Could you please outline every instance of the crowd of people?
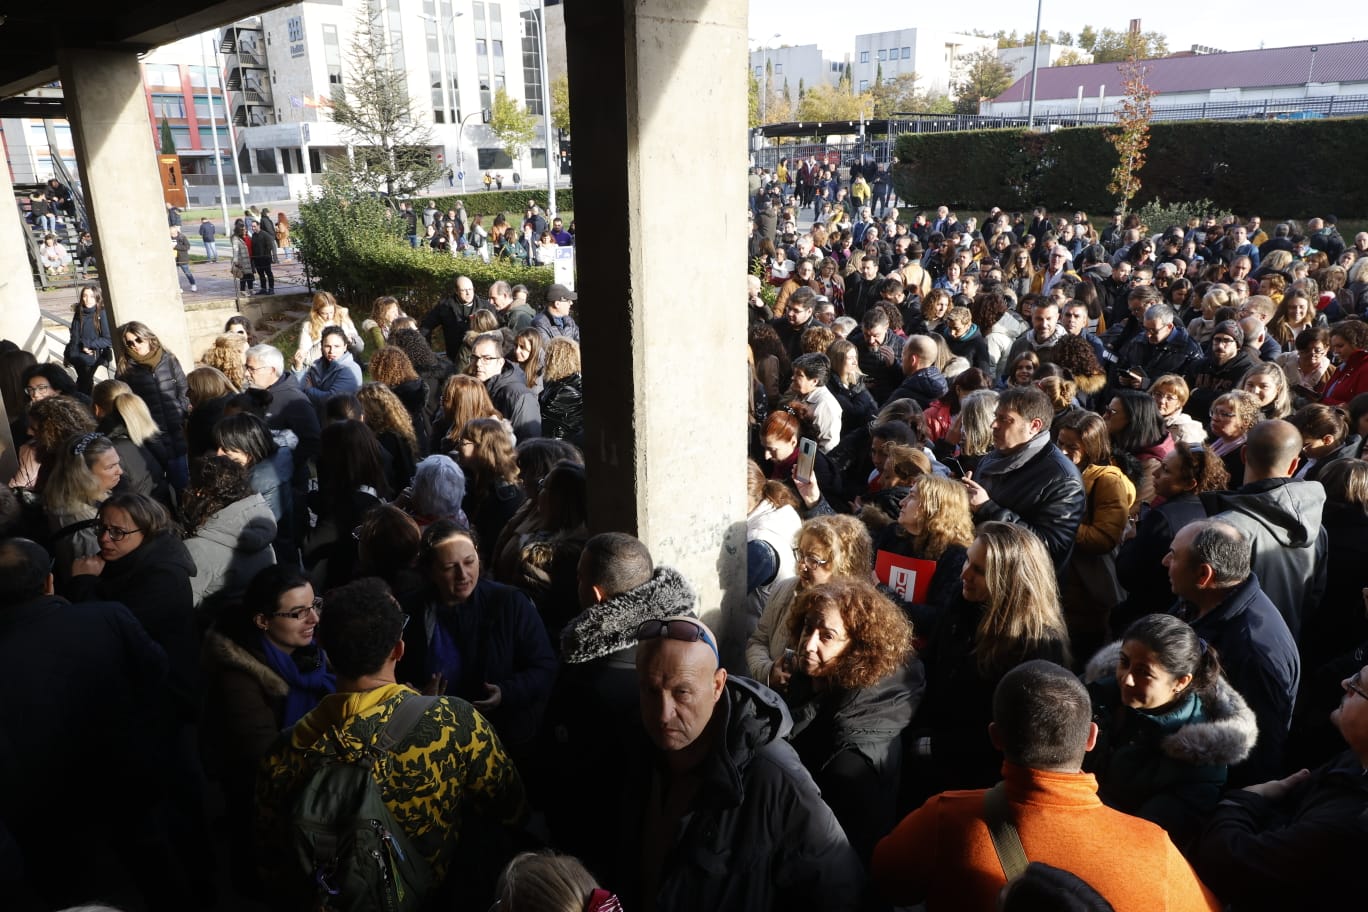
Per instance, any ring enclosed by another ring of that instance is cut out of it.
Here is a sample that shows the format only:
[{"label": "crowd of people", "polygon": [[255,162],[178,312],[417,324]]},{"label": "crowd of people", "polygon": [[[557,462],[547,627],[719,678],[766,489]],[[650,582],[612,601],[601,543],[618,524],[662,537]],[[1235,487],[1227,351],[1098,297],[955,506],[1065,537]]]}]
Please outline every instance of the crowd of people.
[{"label": "crowd of people", "polygon": [[417,320],[384,295],[362,320],[326,292],[315,293],[290,360],[236,316],[188,374],[144,323],[110,326],[97,288],[79,291],[65,369],[12,346],[0,353],[0,380],[20,463],[0,501],[0,655],[21,681],[0,719],[0,883],[53,910],[106,894],[110,855],[149,910],[208,908],[216,901],[215,835],[223,837],[232,891],[273,908],[361,907],[681,910],[1041,908],[1039,896],[1071,894],[1089,909],[1334,908],[1352,894],[1368,795],[1363,529],[1368,527],[1368,464],[1361,459],[1368,402],[1367,234],[1350,249],[1322,251],[1333,231],[1282,224],[1265,240],[1256,221],[1154,227],[1121,220],[1098,236],[1085,219],[989,212],[982,230],[953,216],[826,208],[812,168],[803,186],[820,219],[800,233],[783,184],[757,179],[748,295],[750,384],[746,594],[741,639],[720,641],[689,581],[625,532],[589,533],[576,292],[553,284],[535,309],[526,290],[495,281],[483,298],[467,276]]}]

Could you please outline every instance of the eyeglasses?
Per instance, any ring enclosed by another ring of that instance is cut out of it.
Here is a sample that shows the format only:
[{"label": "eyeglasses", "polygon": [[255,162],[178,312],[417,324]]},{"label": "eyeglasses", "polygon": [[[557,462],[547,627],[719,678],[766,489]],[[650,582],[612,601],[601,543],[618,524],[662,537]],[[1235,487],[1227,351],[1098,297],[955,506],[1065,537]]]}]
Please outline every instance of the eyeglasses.
[{"label": "eyeglasses", "polygon": [[40,385],[42,386],[25,387],[24,391],[25,397],[32,398],[36,395],[52,390],[51,385]]},{"label": "eyeglasses", "polygon": [[1354,676],[1342,682],[1343,686],[1347,691],[1367,700],[1368,700],[1368,695],[1359,685],[1359,675],[1355,674]]},{"label": "eyeglasses", "polygon": [[280,617],[298,620],[310,612],[316,616],[321,618],[323,607],[323,599],[316,596],[308,606],[301,607],[288,611],[278,611],[270,613],[272,617]]},{"label": "eyeglasses", "polygon": [[98,523],[93,528],[98,538],[107,536],[113,542],[121,542],[128,536],[134,534],[141,533],[145,530],[137,529],[125,529]]},{"label": "eyeglasses", "polygon": [[1237,418],[1237,414],[1233,412],[1217,409],[1212,409],[1209,414],[1210,418],[1233,419]]},{"label": "eyeglasses", "polygon": [[793,549],[793,556],[798,564],[805,564],[819,569],[827,566],[831,562],[830,559],[822,559],[815,556],[810,553],[804,552],[797,548]]},{"label": "eyeglasses", "polygon": [[488,363],[489,362],[494,362],[503,360],[502,356],[481,356],[477,355],[473,357],[475,361]]},{"label": "eyeglasses", "polygon": [[647,620],[639,625],[636,631],[636,639],[640,641],[652,639],[663,638],[692,643],[702,641],[712,649],[717,660],[719,669],[721,666],[720,653],[717,645],[702,625],[694,621],[685,619],[657,620]]}]

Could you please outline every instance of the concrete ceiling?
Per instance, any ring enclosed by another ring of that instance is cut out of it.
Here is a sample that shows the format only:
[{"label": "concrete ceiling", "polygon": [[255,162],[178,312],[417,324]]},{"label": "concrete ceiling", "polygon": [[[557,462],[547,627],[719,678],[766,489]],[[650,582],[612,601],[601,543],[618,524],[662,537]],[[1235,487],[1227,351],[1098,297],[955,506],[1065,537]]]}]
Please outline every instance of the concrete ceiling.
[{"label": "concrete ceiling", "polygon": [[30,2],[0,5],[15,7],[0,16],[0,100],[58,79],[58,48],[110,48],[125,47],[134,52],[141,52],[288,4],[277,0],[223,0],[214,3],[203,0],[179,0],[155,2],[136,0],[120,3],[79,2],[60,11],[49,4]]}]

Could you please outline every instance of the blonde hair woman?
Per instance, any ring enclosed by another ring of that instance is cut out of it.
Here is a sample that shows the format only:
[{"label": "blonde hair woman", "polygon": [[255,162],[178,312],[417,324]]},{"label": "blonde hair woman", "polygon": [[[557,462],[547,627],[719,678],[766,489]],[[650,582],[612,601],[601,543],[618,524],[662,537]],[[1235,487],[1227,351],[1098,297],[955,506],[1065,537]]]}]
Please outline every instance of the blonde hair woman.
[{"label": "blonde hair woman", "polygon": [[247,337],[238,333],[223,333],[216,337],[213,345],[205,351],[201,359],[203,365],[217,369],[225,376],[236,390],[246,389],[245,364],[246,351],[249,346]]},{"label": "blonde hair woman", "polygon": [[930,633],[930,643],[921,654],[927,672],[928,690],[913,724],[913,769],[904,770],[903,782],[931,794],[948,789],[988,787],[1000,778],[1001,757],[989,741],[988,725],[992,720],[992,696],[997,683],[1007,671],[1027,660],[1044,659],[1067,667],[1070,663],[1069,640],[1059,603],[1055,571],[1046,546],[1036,534],[1022,526],[993,521],[981,524],[968,550],[961,578],[961,590]]},{"label": "blonde hair woman", "polygon": [[106,380],[96,385],[93,390],[92,405],[99,432],[110,439],[120,454],[124,489],[152,497],[165,505],[170,505],[167,471],[171,453],[168,443],[142,400],[121,380]]},{"label": "blonde hair woman", "polygon": [[960,579],[969,546],[973,539],[973,518],[966,489],[961,482],[935,475],[927,474],[913,480],[900,505],[896,522],[880,530],[874,541],[875,553],[884,552],[935,563],[935,570],[923,602],[913,602],[908,592],[900,598],[905,611],[919,630],[929,630],[950,603],[960,586]]},{"label": "blonde hair woman", "polygon": [[348,345],[355,355],[364,350],[364,343],[349,315],[347,308],[339,306],[333,294],[323,291],[313,294],[309,316],[301,324],[299,342],[293,360],[294,370],[301,370],[321,358],[321,338],[323,330],[329,326],[337,326],[342,329]]}]

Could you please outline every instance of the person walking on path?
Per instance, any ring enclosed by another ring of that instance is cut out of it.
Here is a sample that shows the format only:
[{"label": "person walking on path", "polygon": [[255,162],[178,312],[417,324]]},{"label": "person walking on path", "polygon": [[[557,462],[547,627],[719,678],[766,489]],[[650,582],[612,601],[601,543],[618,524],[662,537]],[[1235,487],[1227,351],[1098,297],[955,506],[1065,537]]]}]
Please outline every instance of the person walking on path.
[{"label": "person walking on path", "polygon": [[209,263],[217,263],[219,259],[215,240],[216,226],[206,217],[201,219],[198,231],[204,245],[206,257]]},{"label": "person walking on path", "polygon": [[197,286],[195,278],[191,270],[189,261],[190,241],[182,233],[179,225],[171,225],[170,234],[175,254],[175,261],[177,266],[184,275],[189,283],[189,290],[197,293]]}]

